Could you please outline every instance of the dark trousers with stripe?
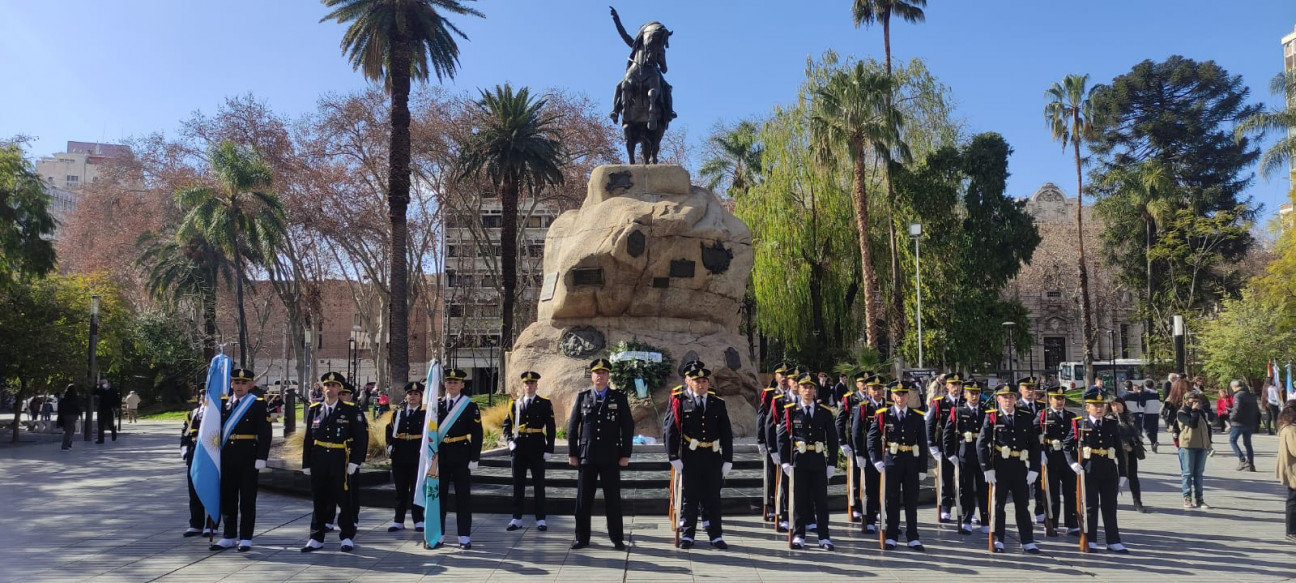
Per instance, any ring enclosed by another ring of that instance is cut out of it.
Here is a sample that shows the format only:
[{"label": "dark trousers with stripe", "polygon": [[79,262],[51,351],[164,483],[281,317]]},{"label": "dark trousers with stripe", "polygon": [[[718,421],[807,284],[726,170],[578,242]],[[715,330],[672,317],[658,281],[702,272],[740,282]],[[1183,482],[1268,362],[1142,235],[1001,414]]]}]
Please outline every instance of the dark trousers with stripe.
[{"label": "dark trousers with stripe", "polygon": [[1076,499],[1076,476],[1069,464],[1069,459],[1065,453],[1059,451],[1047,453],[1048,467],[1047,475],[1052,508],[1055,523],[1060,524],[1071,530],[1079,527]]},{"label": "dark trousers with stripe", "polygon": [[525,500],[526,476],[530,472],[534,494],[534,508],[536,521],[546,519],[545,502],[545,463],[543,450],[522,452],[520,448],[513,452],[511,463],[513,490],[513,518],[520,520],[524,512]]},{"label": "dark trousers with stripe", "polygon": [[322,543],[326,535],[325,523],[332,519],[336,511],[340,539],[353,539],[357,529],[353,520],[354,515],[346,472],[348,461],[345,451],[341,449],[327,449],[316,446],[312,450],[310,463],[313,500],[313,513],[311,527],[311,538]]},{"label": "dark trousers with stripe", "polygon": [[230,449],[222,450],[221,469],[221,512],[224,523],[224,538],[247,540],[252,539],[256,518],[256,503],[258,484],[258,472],[253,465],[255,460],[249,455],[232,455]]},{"label": "dark trousers with stripe", "polygon": [[189,499],[189,510],[190,514],[189,523],[189,528],[201,529],[205,527],[205,521],[206,513],[201,501],[194,487],[192,476],[190,473],[191,464],[186,464],[186,476],[188,485]]},{"label": "dark trousers with stripe", "polygon": [[444,459],[439,463],[440,509],[441,532],[445,533],[445,520],[448,513],[448,494],[453,484],[455,495],[455,510],[457,522],[457,535],[464,537],[471,535],[472,517],[471,490],[471,478],[467,460],[457,463],[444,463]]},{"label": "dark trousers with stripe", "polygon": [[704,521],[708,523],[706,529],[709,541],[722,536],[721,516],[719,510],[721,504],[720,492],[722,484],[722,473],[723,457],[714,453],[695,453],[684,457],[683,484],[683,537],[691,540],[695,537],[699,508]]},{"label": "dark trousers with stripe", "polygon": [[396,495],[395,512],[393,522],[403,524],[407,510],[411,510],[412,519],[415,523],[422,522],[424,518],[424,508],[414,504],[414,490],[417,478],[419,464],[417,458],[413,463],[405,462],[393,462],[392,471]]}]

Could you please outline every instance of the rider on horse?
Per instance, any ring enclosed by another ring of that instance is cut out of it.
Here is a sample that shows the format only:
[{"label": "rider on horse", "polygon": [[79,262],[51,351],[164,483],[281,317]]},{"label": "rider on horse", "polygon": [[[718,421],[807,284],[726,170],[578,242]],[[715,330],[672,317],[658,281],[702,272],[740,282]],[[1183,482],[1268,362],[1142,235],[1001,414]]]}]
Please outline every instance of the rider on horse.
[{"label": "rider on horse", "polygon": [[662,106],[665,112],[664,123],[678,117],[674,111],[670,85],[666,82],[663,75],[668,70],[665,58],[665,49],[669,47],[669,37],[672,33],[659,22],[653,21],[642,26],[634,38],[629,35],[622,24],[614,7],[610,12],[620,35],[632,50],[627,62],[627,79],[616,86],[613,109],[611,117],[615,122],[622,110],[623,100],[623,86],[632,80],[631,68],[636,65],[647,68],[650,77],[656,77],[652,82],[660,85]]}]

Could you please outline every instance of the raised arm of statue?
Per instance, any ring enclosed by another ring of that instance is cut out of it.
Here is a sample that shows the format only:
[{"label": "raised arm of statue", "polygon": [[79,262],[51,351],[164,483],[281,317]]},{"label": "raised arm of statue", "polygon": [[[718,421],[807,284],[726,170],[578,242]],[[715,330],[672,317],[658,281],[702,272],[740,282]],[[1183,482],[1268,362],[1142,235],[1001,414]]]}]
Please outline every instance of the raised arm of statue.
[{"label": "raised arm of statue", "polygon": [[617,12],[614,7],[609,6],[611,15],[618,32],[628,46],[633,48],[634,44],[634,38],[628,34],[621,21]]}]

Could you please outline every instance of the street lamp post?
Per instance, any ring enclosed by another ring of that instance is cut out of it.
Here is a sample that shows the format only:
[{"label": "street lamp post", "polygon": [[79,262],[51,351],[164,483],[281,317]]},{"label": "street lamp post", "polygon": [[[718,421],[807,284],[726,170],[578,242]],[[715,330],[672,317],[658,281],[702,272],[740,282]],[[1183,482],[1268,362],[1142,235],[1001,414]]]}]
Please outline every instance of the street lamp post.
[{"label": "street lamp post", "polygon": [[358,357],[359,347],[359,340],[361,336],[361,327],[358,325],[353,325],[352,331],[351,348],[352,352],[351,357],[351,367],[353,378],[350,380],[359,387],[359,361]]},{"label": "street lamp post", "polygon": [[911,223],[909,226],[909,235],[913,239],[915,247],[915,268],[916,290],[916,317],[918,341],[918,369],[924,368],[924,357],[922,323],[920,253],[920,246],[919,242],[922,234],[922,227],[921,223]]},{"label": "street lamp post", "polygon": [[91,437],[92,416],[95,409],[93,402],[94,392],[97,382],[97,348],[99,329],[99,312],[101,296],[92,294],[91,299],[88,356],[88,387],[85,411],[85,420],[83,430],[83,441],[89,441]]},{"label": "street lamp post", "polygon": [[1186,375],[1185,330],[1184,319],[1182,315],[1173,315],[1173,327],[1174,347],[1176,363],[1176,372]]},{"label": "street lamp post", "polygon": [[1115,357],[1114,329],[1108,329],[1107,331],[1109,338],[1109,371],[1112,378],[1112,391],[1114,395],[1118,389],[1118,381],[1116,376]]},{"label": "street lamp post", "polygon": [[1013,360],[1014,352],[1014,346],[1012,336],[1015,322],[1009,321],[1001,323],[1006,332],[1006,340],[1008,347],[1008,355],[1007,360],[1009,371],[1009,378],[1006,380],[1010,383],[1014,382],[1015,372],[1015,368]]}]

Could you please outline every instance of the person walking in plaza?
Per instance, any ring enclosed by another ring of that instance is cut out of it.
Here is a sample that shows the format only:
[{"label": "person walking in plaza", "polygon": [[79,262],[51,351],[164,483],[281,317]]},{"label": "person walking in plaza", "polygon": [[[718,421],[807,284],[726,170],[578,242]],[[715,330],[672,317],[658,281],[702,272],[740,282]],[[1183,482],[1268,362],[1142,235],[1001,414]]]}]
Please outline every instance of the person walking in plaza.
[{"label": "person walking in plaza", "polygon": [[936,395],[928,402],[925,414],[925,421],[930,454],[938,463],[938,478],[940,482],[940,498],[938,502],[938,515],[940,523],[948,522],[955,503],[954,465],[942,453],[944,442],[944,431],[950,419],[950,412],[958,407],[962,403],[963,387],[962,379],[956,374],[951,374],[945,378],[944,394]]},{"label": "person walking in plaza", "polygon": [[785,405],[783,420],[778,429],[778,443],[782,470],[789,481],[794,508],[792,527],[793,531],[789,546],[793,550],[803,549],[807,529],[812,523],[815,527],[819,547],[831,551],[836,547],[830,537],[827,498],[827,484],[834,473],[839,447],[833,420],[833,409],[818,402],[816,394],[819,386],[808,372],[798,378],[799,400]]},{"label": "person walking in plaza", "polygon": [[886,407],[885,396],[885,382],[882,376],[865,373],[863,384],[867,391],[867,398],[856,406],[851,424],[851,441],[856,463],[861,469],[861,476],[863,483],[862,519],[865,533],[876,533],[880,526],[877,524],[883,502],[880,498],[881,492],[881,475],[876,467],[867,443],[868,435],[873,424],[877,419],[877,413]]},{"label": "person walking in plaza", "polygon": [[126,415],[126,420],[131,423],[136,423],[138,420],[138,410],[141,399],[137,392],[133,390],[124,398],[124,403]]},{"label": "person walking in plaza", "polygon": [[1124,457],[1118,454],[1124,449],[1119,426],[1114,418],[1105,416],[1106,400],[1102,392],[1090,388],[1084,395],[1086,415],[1073,420],[1072,430],[1063,443],[1068,459],[1080,461],[1071,462],[1071,467],[1080,479],[1085,480],[1087,530],[1089,534],[1088,551],[1095,551],[1101,548],[1096,541],[1098,520],[1100,512],[1105,530],[1106,549],[1122,554],[1130,552],[1121,541],[1117,517],[1117,495],[1126,485]]},{"label": "person walking in plaza", "polygon": [[957,468],[958,504],[961,508],[961,513],[953,518],[958,522],[960,535],[971,535],[973,531],[973,522],[978,510],[987,533],[989,528],[987,486],[978,458],[977,443],[986,414],[980,403],[982,389],[979,382],[969,379],[963,386],[963,404],[950,412],[950,419],[944,433],[943,451],[952,465]]},{"label": "person walking in plaza", "polygon": [[105,430],[110,431],[112,441],[116,441],[118,432],[117,420],[122,404],[122,397],[120,391],[111,385],[107,379],[101,379],[98,388],[94,391],[97,404],[98,431],[96,444],[101,444],[105,443]]},{"label": "person walking in plaza", "polygon": [[54,410],[52,399],[52,397],[48,396],[42,400],[41,404],[40,415],[41,421],[50,421]]},{"label": "person walking in plaza", "polygon": [[1148,446],[1154,454],[1158,449],[1158,436],[1160,424],[1160,417],[1162,406],[1162,402],[1153,380],[1146,379],[1141,392],[1143,413],[1140,425],[1148,441]]},{"label": "person walking in plaza", "polygon": [[1285,510],[1286,539],[1290,542],[1296,542],[1296,401],[1288,401],[1280,412],[1277,423],[1279,442],[1276,462],[1275,475],[1279,482],[1285,486],[1287,491]]},{"label": "person walking in plaza", "polygon": [[[1067,535],[1079,535],[1080,526],[1076,500],[1076,481],[1077,475],[1072,468],[1073,457],[1068,457],[1064,444],[1073,427],[1073,422],[1078,416],[1065,407],[1067,401],[1065,391],[1061,386],[1056,386],[1048,394],[1050,407],[1044,411],[1040,422],[1042,442],[1047,468],[1046,474],[1051,508],[1055,523],[1062,523]],[[1154,426],[1159,420],[1154,416],[1153,420]]]},{"label": "person walking in plaza", "polygon": [[551,401],[537,394],[541,374],[534,371],[525,371],[519,376],[524,388],[521,396],[510,401],[508,414],[503,422],[501,432],[506,438],[511,458],[513,489],[513,515],[505,530],[513,531],[522,527],[522,517],[525,507],[525,490],[527,473],[530,472],[534,497],[534,513],[537,531],[548,531],[546,519],[545,465],[555,451],[556,431],[555,413]]},{"label": "person walking in plaza", "polygon": [[212,528],[207,524],[205,510],[194,486],[190,469],[192,465],[204,409],[200,404],[204,402],[205,390],[200,390],[198,394],[198,401],[200,405],[187,413],[181,435],[181,455],[185,465],[189,497],[189,518],[187,530],[183,533],[183,537],[204,536],[214,534]]},{"label": "person walking in plaza", "polygon": [[251,393],[255,375],[249,369],[233,369],[230,374],[232,395],[222,396],[221,421],[222,434],[226,436],[221,447],[220,467],[221,514],[224,525],[223,538],[211,545],[211,550],[218,551],[236,546],[239,552],[249,551],[255,527],[259,470],[265,469],[271,444],[272,430],[264,400]]},{"label": "person walking in plaza", "polygon": [[1207,455],[1212,440],[1210,424],[1213,416],[1208,398],[1201,392],[1190,392],[1185,400],[1185,405],[1178,410],[1176,426],[1180,429],[1177,439],[1179,445],[1178,454],[1180,462],[1181,476],[1181,490],[1184,508],[1209,508],[1203,498],[1203,479]]},{"label": "person walking in plaza", "polygon": [[[1239,460],[1238,471],[1255,471],[1254,460],[1254,452],[1252,444],[1252,435],[1259,430],[1261,413],[1259,403],[1254,393],[1241,380],[1234,380],[1229,383],[1233,394],[1234,404],[1229,414],[1232,425],[1229,438],[1230,445]],[[1238,444],[1239,439],[1243,442],[1244,450]]]},{"label": "person walking in plaza", "polygon": [[415,488],[420,460],[420,445],[426,419],[426,411],[422,407],[425,385],[418,381],[405,384],[405,406],[396,410],[385,432],[388,454],[391,460],[392,473],[395,492],[395,512],[392,523],[388,526],[388,532],[395,532],[403,529],[407,510],[411,511],[411,517],[415,532],[424,532],[424,508],[414,503]]},{"label": "person walking in plaza", "polygon": [[311,478],[311,489],[314,509],[310,529],[310,538],[300,551],[311,552],[323,547],[327,521],[337,513],[341,552],[351,552],[355,547],[356,528],[349,489],[350,477],[357,473],[366,456],[368,444],[368,433],[366,415],[352,404],[341,400],[341,391],[346,379],[341,373],[329,372],[321,377],[323,398],[318,402],[311,404],[304,418],[306,429],[304,434],[302,463],[303,473]]},{"label": "person walking in plaza", "polygon": [[1170,383],[1167,396],[1161,411],[1161,415],[1165,422],[1166,427],[1170,432],[1177,447],[1179,432],[1177,417],[1178,410],[1184,406],[1185,398],[1192,391],[1190,383],[1180,375],[1174,374]]},{"label": "person walking in plaza", "polygon": [[439,401],[437,413],[438,425],[444,434],[438,454],[437,468],[440,476],[441,533],[445,533],[445,519],[449,510],[447,501],[452,484],[455,492],[455,509],[459,547],[462,551],[471,549],[472,506],[471,489],[471,472],[477,468],[482,447],[483,431],[479,407],[467,396],[462,394],[466,372],[453,368],[446,370],[443,383],[445,390],[444,397]]},{"label": "person walking in plaza", "polygon": [[1274,378],[1271,377],[1266,380],[1263,390],[1264,408],[1264,416],[1265,428],[1268,435],[1274,435],[1276,431],[1277,419],[1280,413],[1282,405],[1284,401],[1282,391]]},{"label": "person walking in plaza", "polygon": [[75,384],[68,384],[62,396],[59,400],[59,405],[57,419],[57,425],[64,430],[61,450],[70,450],[78,419],[82,413],[81,403],[77,393]]},{"label": "person walking in plaza", "polygon": [[691,368],[685,374],[690,381],[689,388],[674,396],[670,401],[663,426],[663,439],[669,462],[676,472],[682,472],[683,506],[681,510],[683,525],[678,545],[680,549],[690,549],[694,543],[700,506],[710,544],[717,549],[728,549],[723,537],[720,494],[723,480],[733,468],[733,438],[732,427],[725,402],[709,390],[711,370],[704,368]]},{"label": "person walking in plaza", "polygon": [[1142,503],[1141,486],[1138,474],[1139,462],[1147,457],[1140,434],[1140,429],[1127,409],[1125,399],[1118,397],[1113,397],[1108,403],[1109,415],[1115,418],[1120,428],[1123,446],[1120,455],[1125,455],[1126,475],[1135,511],[1145,514],[1146,510]]},{"label": "person walking in plaza", "polygon": [[577,498],[575,512],[575,539],[570,548],[577,549],[588,547],[590,543],[592,510],[597,489],[601,484],[604,495],[608,535],[616,550],[625,550],[620,484],[620,470],[629,465],[633,445],[634,423],[627,398],[623,392],[608,387],[611,365],[608,360],[600,358],[593,361],[589,366],[592,387],[580,392],[574,400],[567,430],[569,464],[577,469]]},{"label": "person walking in plaza", "polygon": [[867,444],[874,467],[885,476],[885,489],[886,521],[883,545],[884,550],[896,549],[902,500],[904,508],[908,546],[917,551],[924,551],[917,525],[917,507],[920,483],[925,479],[930,460],[923,411],[909,409],[909,387],[901,381],[894,381],[889,385],[893,405],[877,413],[868,433]]},{"label": "person walking in plaza", "polygon": [[1030,554],[1039,554],[1038,546],[1034,543],[1033,522],[1029,507],[1031,501],[1030,486],[1038,479],[1041,461],[1036,414],[1016,408],[1018,396],[1010,387],[1005,386],[995,393],[997,408],[987,413],[976,442],[977,458],[987,484],[993,486],[994,496],[993,535],[993,553],[1004,552],[1004,538],[1006,530],[1006,508],[1008,497],[1012,497],[1015,508],[1015,517],[1023,552]]}]

